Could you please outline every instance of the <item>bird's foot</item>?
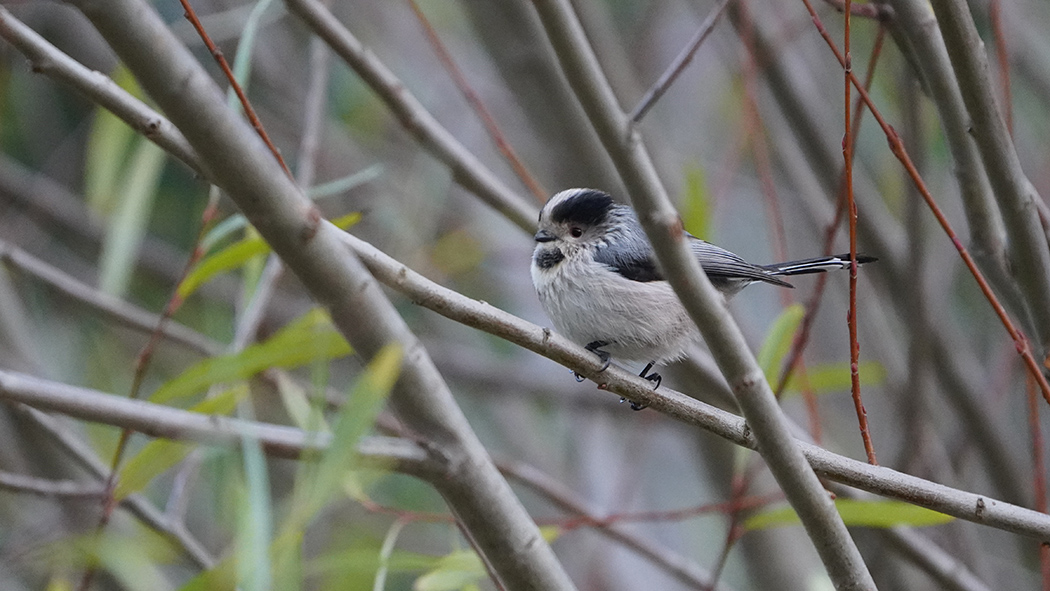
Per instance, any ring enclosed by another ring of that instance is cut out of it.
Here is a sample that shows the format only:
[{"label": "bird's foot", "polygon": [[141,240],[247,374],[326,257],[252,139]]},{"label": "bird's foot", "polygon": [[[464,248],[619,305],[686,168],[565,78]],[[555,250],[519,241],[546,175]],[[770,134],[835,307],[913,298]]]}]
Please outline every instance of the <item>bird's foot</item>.
[{"label": "bird's foot", "polygon": [[[584,348],[598,356],[602,363],[602,365],[598,372],[604,371],[609,367],[611,356],[608,352],[600,349],[600,347],[606,346],[610,343],[606,341],[593,341],[584,347]],[[583,382],[585,378],[579,373],[574,371],[574,376],[577,382]]]},{"label": "bird's foot", "polygon": [[[654,364],[649,362],[638,376],[642,378],[654,383],[653,391],[657,390],[662,382],[662,376],[658,373],[648,373]],[[631,409],[637,411],[647,408],[650,404],[644,404],[633,401],[631,401]],[[622,397],[621,402],[625,401],[626,399]]]}]

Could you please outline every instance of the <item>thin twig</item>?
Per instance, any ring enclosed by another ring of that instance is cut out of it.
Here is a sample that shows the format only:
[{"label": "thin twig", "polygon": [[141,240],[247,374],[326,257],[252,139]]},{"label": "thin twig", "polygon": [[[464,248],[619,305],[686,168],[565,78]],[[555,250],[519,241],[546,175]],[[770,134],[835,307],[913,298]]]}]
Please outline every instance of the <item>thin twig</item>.
[{"label": "thin twig", "polygon": [[[167,323],[181,306],[184,300],[174,289],[147,342],[136,356],[132,381],[129,393],[129,399],[134,402],[140,395],[147,371]],[[132,429],[124,428],[121,433],[110,464],[110,473],[105,483],[106,491],[102,506],[102,511],[96,530],[96,536],[101,536],[108,526],[117,504],[114,493],[116,489],[119,469],[133,433]],[[201,224],[191,253],[184,266],[181,282],[204,254],[201,242],[218,212],[217,195],[210,199],[201,216]],[[88,591],[96,572],[96,565],[93,564],[86,569],[78,587],[79,591]]]},{"label": "thin twig", "polygon": [[1002,10],[1002,0],[989,0],[989,13],[998,61],[998,71],[1002,96],[1002,107],[1007,129],[1012,137],[1014,128],[1013,121],[1012,94],[1010,79],[1010,59],[1006,37],[1006,32],[1003,27]]},{"label": "thin twig", "polygon": [[[646,404],[673,419],[699,427],[739,445],[754,449],[756,444],[752,430],[738,417],[665,387],[654,392],[650,383],[614,365],[604,369],[596,356],[560,335],[521,319],[481,301],[474,300],[431,281],[358,238],[342,233],[342,240],[361,260],[379,281],[404,295],[411,301],[452,320],[507,340],[563,365],[596,382],[602,390]],[[1050,516],[975,494],[951,488],[880,466],[874,466],[835,454],[806,442],[794,440],[818,474],[853,487],[918,505],[966,520],[974,521],[1042,539],[1050,539]]]},{"label": "thin twig", "polygon": [[[705,589],[710,587],[714,580],[711,574],[698,566],[691,560],[657,543],[640,536],[631,529],[615,523],[609,523],[597,528],[597,532],[632,550],[666,572],[685,585],[697,589]],[[578,515],[580,519],[589,520],[598,523],[599,518],[588,506],[585,500],[563,484],[545,473],[530,465],[520,462],[500,462],[498,465],[503,473],[529,487],[563,510]],[[723,584],[717,588],[728,591]]]},{"label": "thin twig", "polygon": [[850,77],[852,73],[851,32],[852,0],[845,0],[844,21],[844,101],[843,116],[845,129],[843,143],[844,179],[846,188],[850,250],[849,303],[847,320],[849,332],[851,380],[851,393],[866,454],[870,464],[877,465],[877,460],[868,425],[866,411],[862,401],[859,368],[859,357],[857,291],[858,282],[857,249],[857,206],[853,190],[853,150],[854,146],[852,126],[851,92],[852,88]]},{"label": "thin twig", "polygon": [[266,145],[287,175],[291,178],[292,174],[277,147],[273,144],[244,91],[221,51],[207,33],[188,0],[180,0],[184,10],[184,15],[192,25],[219,66],[236,94],[253,128]]},{"label": "thin twig", "polygon": [[[853,73],[849,71],[849,78],[852,84],[858,91],[882,129],[888,140],[891,151],[903,165],[936,219],[951,241],[985,297],[1009,334],[1030,375],[1037,381],[1043,398],[1050,404],[1050,386],[1033,354],[1027,338],[1015,325],[998,299],[967,249],[936,202],[908,154],[898,134],[882,116],[867,91]],[[806,6],[818,31],[825,40],[841,64],[845,67],[846,61],[829,35],[812,6],[810,0],[802,0]]]},{"label": "thin twig", "polygon": [[451,169],[454,180],[531,235],[535,231],[537,209],[512,191],[469,150],[454,137],[409,91],[406,85],[400,80],[370,51],[318,0],[285,0],[289,10],[298,16],[341,57],[382,100],[401,124],[425,149]]},{"label": "thin twig", "polygon": [[672,62],[658,80],[647,92],[628,116],[631,122],[638,123],[670,87],[690,62],[699,48],[713,30],[728,4],[732,0],[720,0],[719,4],[710,12],[689,42]]},{"label": "thin twig", "polygon": [[54,480],[19,474],[4,471],[0,471],[0,489],[43,496],[54,496],[58,497],[96,499],[101,498],[105,492],[104,487],[100,484],[93,484],[70,480]]},{"label": "thin twig", "polygon": [[[1048,513],[1047,485],[1044,452],[1044,443],[1039,416],[1039,409],[1038,398],[1033,381],[1029,378],[1026,382],[1028,417],[1031,444],[1032,478],[1034,505],[1035,510],[1044,513]],[[1050,547],[1045,540],[1039,547],[1039,560],[1043,591],[1050,591]]]},{"label": "thin twig", "polygon": [[540,204],[545,203],[550,195],[530,172],[502,132],[496,121],[457,65],[435,30],[415,0],[407,0],[410,6],[423,28],[429,42],[439,60],[484,126],[487,132],[504,158]]}]

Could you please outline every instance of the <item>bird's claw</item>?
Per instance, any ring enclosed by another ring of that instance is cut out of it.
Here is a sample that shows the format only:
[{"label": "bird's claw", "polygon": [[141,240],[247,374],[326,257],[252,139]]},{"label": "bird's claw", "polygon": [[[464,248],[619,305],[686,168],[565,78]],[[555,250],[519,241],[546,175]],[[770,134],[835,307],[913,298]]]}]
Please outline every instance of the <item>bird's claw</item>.
[{"label": "bird's claw", "polygon": [[[607,346],[609,343],[605,341],[593,341],[585,346],[585,349],[595,354],[602,361],[602,365],[598,373],[605,371],[609,367],[611,356],[608,352],[601,350],[600,347]],[[583,380],[578,377],[579,382]]]}]

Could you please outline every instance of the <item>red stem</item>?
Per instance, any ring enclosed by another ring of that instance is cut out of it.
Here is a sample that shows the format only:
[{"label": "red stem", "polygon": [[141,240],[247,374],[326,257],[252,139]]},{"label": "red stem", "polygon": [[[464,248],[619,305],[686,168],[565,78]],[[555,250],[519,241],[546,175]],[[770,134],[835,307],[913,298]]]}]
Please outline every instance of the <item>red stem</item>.
[{"label": "red stem", "polygon": [[[1039,364],[1034,358],[1026,337],[1014,324],[997,298],[973,259],[934,200],[929,190],[907,152],[899,136],[892,126],[884,119],[867,92],[853,73],[849,71],[848,75],[852,85],[859,93],[885,134],[891,150],[905,168],[919,192],[942,228],[949,237],[964,263],[977,282],[979,287],[1010,336],[1029,373],[1038,383],[1042,396],[1050,405],[1050,384],[1042,373]],[[815,26],[844,68],[847,62],[824,27],[809,0],[802,0],[810,14]]]},{"label": "red stem", "polygon": [[277,148],[270,139],[246,95],[221,51],[210,38],[188,0],[180,0],[185,12],[185,16],[193,26],[226,77],[237,96],[252,126],[267,146],[289,178],[295,178]]}]

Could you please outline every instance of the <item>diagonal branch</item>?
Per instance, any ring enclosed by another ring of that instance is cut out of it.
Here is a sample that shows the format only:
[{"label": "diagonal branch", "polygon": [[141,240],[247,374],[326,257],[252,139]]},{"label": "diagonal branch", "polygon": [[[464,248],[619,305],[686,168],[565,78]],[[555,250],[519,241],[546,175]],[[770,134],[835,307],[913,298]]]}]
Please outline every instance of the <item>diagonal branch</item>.
[{"label": "diagonal branch", "polygon": [[[283,172],[273,165],[273,158],[245,122],[227,109],[219,89],[185,47],[178,42],[151,6],[140,0],[81,0],[73,2],[89,19],[208,165],[215,184],[225,191],[316,300],[330,311],[333,323],[366,360],[388,345],[398,345],[405,354],[403,366],[389,403],[406,427],[444,449],[453,467],[448,478],[433,483],[463,528],[467,530],[504,584],[516,588],[571,589],[575,588],[536,526],[492,462],[427,353],[359,260],[347,256],[335,229],[323,223],[320,213]],[[532,224],[532,213],[520,221]]]},{"label": "diagonal branch", "polygon": [[[678,421],[701,428],[733,443],[752,449],[758,449],[757,437],[750,425],[737,416],[665,387],[654,393],[649,382],[613,365],[602,371],[602,363],[590,352],[559,335],[483,302],[475,300],[432,282],[369,244],[349,234],[343,234],[343,240],[382,283],[403,294],[413,302],[452,320],[502,338],[563,365],[598,383],[599,388],[646,405]],[[791,445],[800,447],[805,458],[821,476],[869,492],[915,504],[962,519],[1040,539],[1050,538],[1050,516],[987,497],[948,487],[884,467],[871,465],[836,454],[807,442],[791,439]]]},{"label": "diagonal branch", "polygon": [[623,179],[640,220],[669,281],[703,336],[723,374],[729,383],[758,442],[758,448],[810,536],[834,584],[841,589],[874,589],[874,584],[861,556],[840,517],[790,434],[781,409],[737,326],[729,314],[723,300],[706,277],[686,244],[680,219],[665,191],[638,133],[620,107],[575,15],[567,0],[537,0],[534,4],[568,80]]}]

